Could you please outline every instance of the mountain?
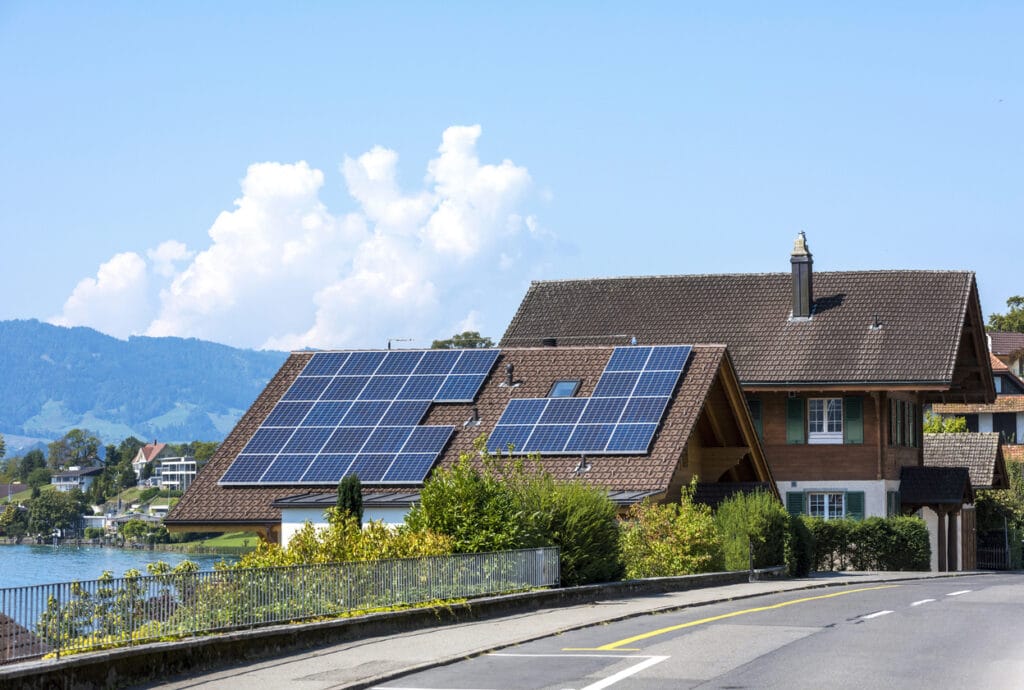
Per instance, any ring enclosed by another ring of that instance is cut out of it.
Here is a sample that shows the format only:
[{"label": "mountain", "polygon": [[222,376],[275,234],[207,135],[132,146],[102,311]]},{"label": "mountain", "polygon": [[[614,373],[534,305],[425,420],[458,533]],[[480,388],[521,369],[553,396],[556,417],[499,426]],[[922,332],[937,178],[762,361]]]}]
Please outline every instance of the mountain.
[{"label": "mountain", "polygon": [[72,428],[89,429],[107,443],[115,443],[132,434],[142,440],[158,439],[162,441],[222,440],[285,360],[287,353],[238,349],[197,339],[134,337],[122,341],[85,327],[65,328],[30,320],[0,321],[0,433],[18,438],[25,445],[35,439],[56,439]]}]

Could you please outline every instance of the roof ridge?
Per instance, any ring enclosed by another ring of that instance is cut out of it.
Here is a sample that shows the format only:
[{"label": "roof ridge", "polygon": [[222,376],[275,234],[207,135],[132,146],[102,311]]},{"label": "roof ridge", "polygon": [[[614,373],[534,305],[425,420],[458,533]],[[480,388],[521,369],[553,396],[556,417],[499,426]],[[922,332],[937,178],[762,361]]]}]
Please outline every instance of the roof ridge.
[{"label": "roof ridge", "polygon": [[[661,274],[606,276],[596,276],[580,278],[561,278],[532,280],[531,285],[550,283],[584,282],[604,280],[610,281],[617,280],[656,279],[672,278],[745,277],[790,276],[790,272],[744,272],[677,274]],[[968,274],[973,275],[974,271],[967,269],[867,269],[865,270],[835,271],[815,271],[814,276],[827,275],[858,275],[931,274],[942,274],[953,275]]]}]

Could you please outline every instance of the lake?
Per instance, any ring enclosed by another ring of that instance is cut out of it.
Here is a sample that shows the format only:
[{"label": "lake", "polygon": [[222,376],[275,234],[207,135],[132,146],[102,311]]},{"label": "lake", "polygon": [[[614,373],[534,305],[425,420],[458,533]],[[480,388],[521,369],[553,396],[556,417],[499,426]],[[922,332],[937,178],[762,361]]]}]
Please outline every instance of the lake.
[{"label": "lake", "polygon": [[110,570],[115,577],[122,577],[125,571],[134,568],[147,575],[146,564],[157,561],[163,561],[173,566],[184,560],[196,561],[201,570],[212,570],[215,563],[221,560],[232,562],[237,560],[237,556],[195,555],[172,552],[78,546],[26,545],[0,545],[0,588],[15,587],[81,580],[97,580],[105,570]]}]

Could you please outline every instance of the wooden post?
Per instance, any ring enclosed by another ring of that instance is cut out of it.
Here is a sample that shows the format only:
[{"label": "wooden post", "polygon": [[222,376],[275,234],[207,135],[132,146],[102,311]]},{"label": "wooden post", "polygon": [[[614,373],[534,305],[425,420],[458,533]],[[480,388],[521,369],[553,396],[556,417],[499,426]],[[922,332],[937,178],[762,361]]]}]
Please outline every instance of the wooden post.
[{"label": "wooden post", "polygon": [[947,536],[947,553],[948,571],[959,571],[957,551],[958,533],[957,525],[958,523],[956,511],[951,511],[948,515],[949,522]]},{"label": "wooden post", "polygon": [[934,509],[937,515],[937,572],[947,572],[946,550],[948,541],[946,531],[946,515],[939,506],[935,506]]}]

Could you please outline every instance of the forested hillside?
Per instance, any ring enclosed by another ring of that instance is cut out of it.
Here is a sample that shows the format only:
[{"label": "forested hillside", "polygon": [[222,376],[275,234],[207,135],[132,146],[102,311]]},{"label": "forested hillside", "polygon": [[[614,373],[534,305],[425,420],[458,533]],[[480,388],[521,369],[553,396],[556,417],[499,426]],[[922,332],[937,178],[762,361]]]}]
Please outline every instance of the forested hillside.
[{"label": "forested hillside", "polygon": [[249,351],[194,339],[133,337],[125,342],[88,328],[63,328],[31,320],[0,321],[0,433],[47,439],[57,438],[73,427],[84,428],[113,443],[128,436],[165,441],[221,440],[285,360],[286,353]]}]

